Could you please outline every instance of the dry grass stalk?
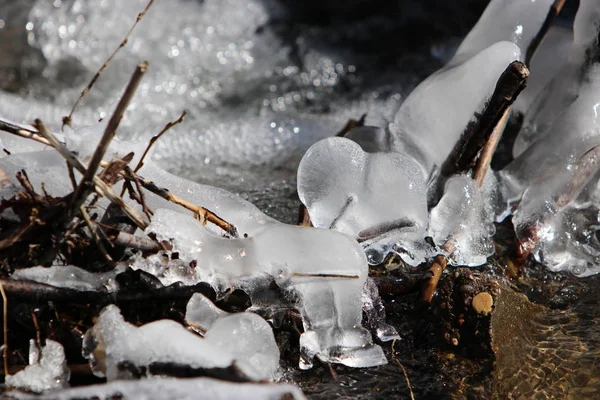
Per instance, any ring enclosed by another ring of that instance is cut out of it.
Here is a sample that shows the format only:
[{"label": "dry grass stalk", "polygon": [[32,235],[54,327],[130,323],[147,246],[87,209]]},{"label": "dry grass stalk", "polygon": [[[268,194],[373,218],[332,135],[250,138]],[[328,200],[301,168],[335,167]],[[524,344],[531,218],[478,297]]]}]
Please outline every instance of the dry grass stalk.
[{"label": "dry grass stalk", "polygon": [[184,110],[178,119],[174,121],[168,122],[162,130],[156,135],[151,138],[145,150],[133,171],[133,172],[137,172],[141,169],[144,164],[143,162],[149,151],[156,141],[165,133],[174,126],[178,124],[182,123],[187,113],[188,112]]},{"label": "dry grass stalk", "polygon": [[112,257],[108,253],[102,241],[97,232],[97,228],[93,223],[84,205],[80,206],[80,212],[86,225],[87,226],[94,241],[98,247],[99,251],[108,262],[113,262]]},{"label": "dry grass stalk", "polygon": [[136,181],[140,183],[142,187],[164,199],[173,203],[181,206],[193,212],[203,224],[209,222],[217,226],[226,232],[232,237],[235,238],[240,237],[237,228],[217,215],[213,212],[203,207],[198,206],[172,193],[167,188],[160,188],[152,182],[147,180],[140,176],[134,174],[133,176]]},{"label": "dry grass stalk", "polygon": [[8,301],[3,282],[0,279],[0,293],[2,297],[3,301],[3,358],[4,372],[5,376],[8,375],[9,370],[8,367],[8,355],[9,351],[8,350]]},{"label": "dry grass stalk", "polygon": [[148,67],[148,62],[143,62],[138,64],[110,120],[105,129],[104,133],[80,182],[72,198],[72,210],[73,214],[77,211],[84,202],[87,197],[94,189],[92,181],[110,144],[114,137],[125,112],[139,85]]},{"label": "dry grass stalk", "polygon": [[65,124],[71,127],[72,117],[77,107],[82,100],[89,92],[95,83],[122,47],[123,48],[127,43],[129,38],[138,24],[146,14],[155,1],[156,0],[150,0],[147,4],[143,11],[139,13],[135,21],[119,45],[102,65],[92,78],[88,85],[83,90],[74,104],[68,116],[63,117],[63,128]]}]

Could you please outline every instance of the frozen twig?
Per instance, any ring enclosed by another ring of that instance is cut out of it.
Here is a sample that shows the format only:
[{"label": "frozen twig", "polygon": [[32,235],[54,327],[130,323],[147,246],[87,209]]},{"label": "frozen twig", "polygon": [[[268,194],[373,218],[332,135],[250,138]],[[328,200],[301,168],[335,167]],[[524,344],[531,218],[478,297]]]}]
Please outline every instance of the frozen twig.
[{"label": "frozen twig", "polygon": [[526,52],[525,63],[528,67],[531,63],[531,61],[535,52],[560,12],[566,0],[555,0],[549,10],[545,20],[543,24],[540,28],[536,35],[532,40],[528,47]]},{"label": "frozen twig", "polygon": [[156,0],[150,0],[147,4],[143,11],[139,13],[135,21],[119,45],[102,65],[85,88],[83,90],[74,104],[68,116],[63,117],[63,128],[65,124],[71,127],[72,117],[77,107],[81,101],[89,92],[97,80],[104,71],[115,56],[119,51],[122,48],[126,45],[130,36],[133,32],[137,25],[143,18]]},{"label": "frozen twig", "polygon": [[[475,126],[468,127],[465,133],[451,154],[442,167],[442,175],[447,177],[459,172],[463,172],[473,168],[474,162],[473,178],[481,188],[510,111],[510,107],[520,93],[525,87],[529,71],[523,63],[515,61],[508,66],[499,79],[494,92],[483,113],[477,120]],[[425,282],[421,291],[421,299],[425,302],[430,303],[435,293],[440,277],[447,265],[447,259],[445,255],[438,255],[429,270],[433,276]],[[457,230],[443,246],[445,254],[452,254],[456,249],[456,237],[465,233]]]},{"label": "frozen twig", "polygon": [[139,170],[144,164],[143,162],[149,151],[156,141],[165,133],[174,126],[178,124],[182,123],[187,113],[186,111],[183,111],[179,118],[177,120],[168,122],[162,130],[156,135],[151,138],[145,150],[133,171],[134,172],[138,172]]},{"label": "frozen twig", "polygon": [[72,197],[72,209],[73,213],[77,211],[84,202],[88,195],[94,190],[93,179],[111,142],[115,135],[119,125],[129,104],[135,93],[140,82],[148,67],[148,62],[143,62],[138,64],[114,112],[105,129],[104,133],[80,182],[75,192]]},{"label": "frozen twig", "polygon": [[525,88],[527,79],[529,75],[529,71],[525,65],[518,61],[513,61],[505,70],[499,78],[494,91],[482,114],[477,116],[474,122],[468,124],[463,134],[444,163],[441,168],[441,175],[447,177],[470,170],[475,166],[478,156],[503,117],[506,111],[516,99],[520,92]]},{"label": "frozen twig", "polygon": [[349,119],[345,126],[335,135],[339,137],[344,137],[349,131],[357,127],[361,127],[364,126],[366,118],[366,114],[363,114],[360,118],[359,120]]},{"label": "frozen twig", "polygon": [[540,232],[550,218],[557,212],[568,206],[590,182],[600,169],[600,145],[597,145],[584,153],[570,169],[572,173],[570,177],[563,186],[557,189],[553,200],[555,207],[552,212],[549,211],[541,215],[538,219],[518,228],[518,242],[516,252],[513,256],[511,261],[514,266],[519,267],[525,262],[540,240]]},{"label": "frozen twig", "polygon": [[473,178],[477,183],[480,188],[483,184],[484,180],[490,165],[497,146],[501,137],[510,113],[510,106],[504,112],[501,118],[493,130],[486,144],[485,144],[479,157],[474,171]]},{"label": "frozen twig", "polygon": [[306,226],[311,227],[313,226],[309,215],[308,210],[305,205],[301,204],[299,208],[298,219],[297,225],[300,226]]}]

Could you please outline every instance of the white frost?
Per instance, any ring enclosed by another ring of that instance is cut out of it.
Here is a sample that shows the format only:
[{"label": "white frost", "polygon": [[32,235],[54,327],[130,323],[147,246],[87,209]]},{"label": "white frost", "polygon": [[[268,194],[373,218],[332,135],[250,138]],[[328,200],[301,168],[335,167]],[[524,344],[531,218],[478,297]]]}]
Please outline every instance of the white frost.
[{"label": "white frost", "polygon": [[[160,320],[138,327],[124,321],[117,306],[109,305],[103,309],[96,324],[92,329],[91,334],[96,345],[87,356],[95,367],[95,373],[105,377],[110,381],[128,376],[119,367],[120,363],[129,362],[138,367],[146,367],[153,363],[171,363],[189,366],[193,368],[227,368],[235,362],[244,374],[254,380],[273,379],[279,364],[279,353],[271,329],[266,321],[260,322],[249,314],[234,314],[219,325],[213,325],[216,331],[203,339],[172,320]],[[259,339],[251,346],[241,346],[243,335],[249,338]],[[99,366],[104,364],[104,372]]]},{"label": "white frost", "polygon": [[41,354],[34,340],[30,340],[29,361],[29,365],[23,370],[18,372],[14,375],[10,375],[6,376],[6,385],[11,388],[15,388],[40,393],[45,391],[61,389],[68,386],[70,372],[67,365],[63,348],[61,344],[55,341],[48,339],[45,344],[41,349]]}]

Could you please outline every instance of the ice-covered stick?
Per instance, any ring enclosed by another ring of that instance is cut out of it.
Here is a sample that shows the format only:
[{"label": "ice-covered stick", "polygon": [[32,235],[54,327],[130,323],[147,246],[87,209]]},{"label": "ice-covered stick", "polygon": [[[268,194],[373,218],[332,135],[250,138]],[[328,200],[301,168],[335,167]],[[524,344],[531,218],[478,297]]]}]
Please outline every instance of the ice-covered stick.
[{"label": "ice-covered stick", "polygon": [[[473,135],[470,141],[465,142],[462,153],[456,148],[449,157],[461,156],[454,162],[454,166],[472,164],[476,159],[477,164],[473,174],[473,178],[481,188],[483,182],[510,111],[510,107],[520,93],[525,87],[529,72],[528,68],[521,62],[515,61],[509,65],[498,81],[496,88],[489,103],[477,123],[479,132]],[[421,292],[421,300],[430,303],[436,290],[441,275],[447,265],[447,258],[443,255],[438,255],[429,269],[432,277],[425,282]],[[443,246],[443,250],[450,255],[455,249],[455,242],[454,238],[462,232],[456,232]],[[481,148],[481,154],[477,160],[477,154]]]},{"label": "ice-covered stick", "polygon": [[519,94],[525,87],[529,72],[528,68],[522,63],[514,60],[505,70],[498,79],[495,89],[482,114],[478,116],[474,121],[468,124],[460,139],[456,144],[441,168],[441,176],[446,177],[465,172],[473,168],[482,149],[492,135],[495,129]]},{"label": "ice-covered stick", "polygon": [[[537,245],[540,239],[540,231],[553,216],[566,207],[575,199],[585,186],[590,182],[600,169],[600,145],[597,145],[583,154],[573,165],[568,168],[569,176],[561,186],[555,190],[555,195],[552,202],[555,207],[545,207],[546,211],[535,220],[517,228],[518,243],[515,255],[511,261],[515,267],[522,265]],[[547,185],[547,181],[543,179],[536,184],[542,186]],[[551,177],[555,177],[554,173]]]},{"label": "ice-covered stick", "polygon": [[553,4],[550,8],[543,24],[540,28],[536,35],[532,40],[527,48],[525,60],[525,64],[529,66],[535,52],[560,12],[566,0],[555,0]]}]

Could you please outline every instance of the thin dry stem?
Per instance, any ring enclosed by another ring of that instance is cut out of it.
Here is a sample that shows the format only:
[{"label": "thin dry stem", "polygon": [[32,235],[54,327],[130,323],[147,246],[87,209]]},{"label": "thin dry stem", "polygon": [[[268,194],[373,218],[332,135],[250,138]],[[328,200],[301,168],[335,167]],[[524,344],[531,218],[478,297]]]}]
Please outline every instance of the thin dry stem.
[{"label": "thin dry stem", "polygon": [[443,272],[447,265],[447,258],[443,255],[438,255],[435,259],[429,270],[432,274],[431,278],[426,281],[421,291],[421,300],[427,303],[431,303],[432,300],[437,288],[440,279]]},{"label": "thin dry stem", "polygon": [[138,14],[136,20],[127,33],[119,45],[102,65],[92,78],[91,80],[81,93],[73,106],[68,116],[63,117],[63,125],[71,125],[73,115],[79,104],[91,89],[95,83],[119,51],[122,48],[126,45],[130,36],[133,32],[137,25],[143,18],[156,0],[150,0],[142,12]]},{"label": "thin dry stem", "polygon": [[480,188],[483,184],[484,180],[492,160],[494,154],[502,134],[510,113],[510,106],[504,112],[500,120],[499,120],[482,151],[477,163],[474,173],[473,178],[477,183]]},{"label": "thin dry stem", "polygon": [[159,188],[152,182],[145,179],[138,175],[133,174],[134,179],[140,183],[142,187],[164,199],[181,206],[193,212],[200,220],[203,224],[209,222],[217,226],[226,232],[232,237],[237,238],[239,235],[236,227],[223,219],[211,211],[203,207],[198,206],[172,193],[165,188]]},{"label": "thin dry stem", "polygon": [[105,259],[109,262],[113,262],[112,257],[108,253],[101,239],[97,233],[97,228],[93,223],[84,205],[80,206],[80,212],[91,234],[92,238],[98,247],[98,248]]},{"label": "thin dry stem", "polygon": [[45,145],[50,146],[52,145],[37,132],[33,126],[17,124],[10,121],[6,120],[0,118],[0,130],[5,132],[10,133],[23,138],[33,140]]},{"label": "thin dry stem", "polygon": [[143,62],[138,64],[110,120],[86,170],[72,198],[72,212],[75,212],[82,205],[89,194],[94,190],[92,182],[99,166],[109,146],[115,135],[119,125],[129,104],[135,93],[140,82],[148,67],[148,62]]},{"label": "thin dry stem", "polygon": [[160,244],[148,238],[144,237],[136,236],[125,232],[119,231],[118,235],[112,240],[113,244],[125,247],[132,248],[146,252],[155,252],[163,249]]},{"label": "thin dry stem", "polygon": [[8,347],[8,301],[6,293],[4,289],[3,283],[0,279],[0,293],[2,297],[3,301],[3,339],[4,343],[3,350],[3,355],[4,371],[6,377],[9,371],[8,366],[8,352],[9,354]]},{"label": "thin dry stem", "polygon": [[156,141],[165,133],[174,126],[178,124],[182,123],[187,113],[188,112],[184,110],[178,119],[174,121],[168,122],[162,130],[156,135],[151,138],[147,146],[138,163],[132,172],[137,172],[141,169],[144,164],[143,162],[149,151]]}]

